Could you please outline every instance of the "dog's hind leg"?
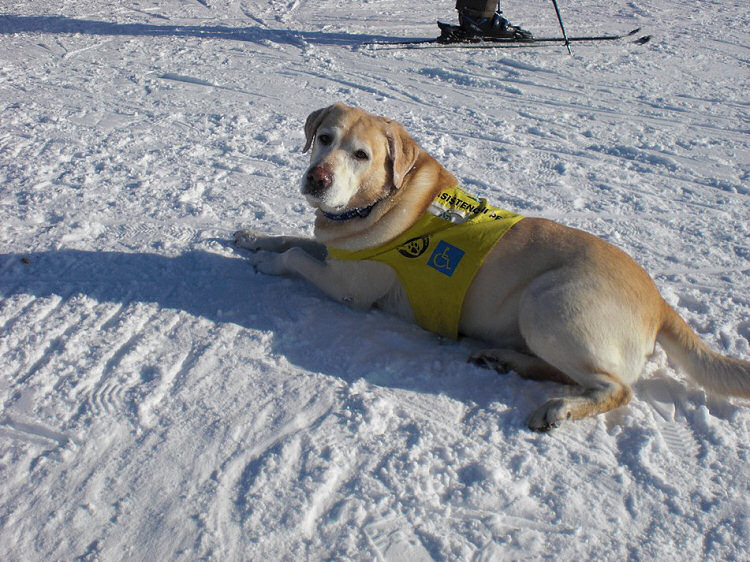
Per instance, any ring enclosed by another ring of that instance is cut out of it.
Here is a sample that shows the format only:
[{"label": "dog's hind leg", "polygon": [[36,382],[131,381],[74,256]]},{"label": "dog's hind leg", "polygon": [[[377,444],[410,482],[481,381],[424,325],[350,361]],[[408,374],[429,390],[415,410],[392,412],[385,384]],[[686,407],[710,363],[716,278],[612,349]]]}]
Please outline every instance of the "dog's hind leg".
[{"label": "dog's hind leg", "polygon": [[631,400],[632,392],[630,387],[611,375],[602,374],[589,377],[589,385],[581,396],[555,398],[548,401],[535,411],[528,420],[528,426],[534,431],[548,431],[558,426],[563,421],[574,420],[603,413],[627,404]]},{"label": "dog's hind leg", "polygon": [[519,329],[526,345],[532,353],[564,373],[582,387],[580,394],[549,400],[532,414],[528,422],[530,428],[539,431],[548,431],[562,422],[600,414],[627,404],[632,395],[629,385],[637,379],[648,355],[653,352],[657,316],[653,312],[660,299],[657,292],[646,287],[640,293],[633,287],[623,287],[613,282],[614,274],[603,275],[596,270],[589,271],[583,268],[561,268],[540,276],[531,283],[521,300],[519,311]]},{"label": "dog's hind leg", "polygon": [[551,381],[571,385],[578,384],[558,369],[536,356],[510,349],[486,349],[474,353],[468,358],[468,362],[487,368],[493,369],[501,373],[506,373],[513,371],[523,378],[544,381]]},{"label": "dog's hind leg", "polygon": [[551,399],[536,410],[528,420],[528,426],[535,431],[548,431],[559,426],[561,422],[597,415],[627,404],[630,400],[632,395],[630,387],[611,375],[591,375],[585,377],[586,387],[582,387],[572,378],[537,356],[509,349],[490,349],[476,352],[469,357],[469,362],[504,373],[512,370],[523,378],[544,381],[551,381],[571,385],[578,385],[583,391],[581,395]]}]

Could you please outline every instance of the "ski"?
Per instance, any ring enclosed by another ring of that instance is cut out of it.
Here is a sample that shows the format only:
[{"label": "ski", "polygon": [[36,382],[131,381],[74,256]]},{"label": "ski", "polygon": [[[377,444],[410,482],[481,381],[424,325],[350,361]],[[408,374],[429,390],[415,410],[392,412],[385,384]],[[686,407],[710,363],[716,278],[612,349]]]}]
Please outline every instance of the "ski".
[{"label": "ski", "polygon": [[[474,41],[458,41],[440,42],[438,38],[432,39],[401,40],[381,42],[382,41],[366,43],[363,45],[375,49],[409,49],[432,48],[477,48],[481,49],[502,48],[518,48],[548,46],[565,45],[565,38],[561,36],[554,37],[539,37],[525,40],[507,39],[486,39]],[[642,28],[637,28],[627,33],[568,37],[568,42],[601,42],[621,40],[634,37],[640,32]],[[651,39],[651,35],[644,35],[633,41],[637,44],[645,44]]]}]

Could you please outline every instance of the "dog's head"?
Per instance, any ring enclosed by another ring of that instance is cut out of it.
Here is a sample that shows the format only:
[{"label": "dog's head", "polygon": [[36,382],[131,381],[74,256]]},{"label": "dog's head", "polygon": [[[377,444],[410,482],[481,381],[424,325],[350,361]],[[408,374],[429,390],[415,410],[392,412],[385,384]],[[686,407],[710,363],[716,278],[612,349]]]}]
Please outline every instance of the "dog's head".
[{"label": "dog's head", "polygon": [[405,177],[414,166],[421,150],[400,124],[368,113],[362,110],[338,103],[315,111],[308,116],[305,126],[306,142],[303,152],[312,147],[310,165],[302,179],[302,191],[311,205],[319,210],[319,215],[333,225],[338,222],[345,223],[366,219],[374,208],[403,186]]}]

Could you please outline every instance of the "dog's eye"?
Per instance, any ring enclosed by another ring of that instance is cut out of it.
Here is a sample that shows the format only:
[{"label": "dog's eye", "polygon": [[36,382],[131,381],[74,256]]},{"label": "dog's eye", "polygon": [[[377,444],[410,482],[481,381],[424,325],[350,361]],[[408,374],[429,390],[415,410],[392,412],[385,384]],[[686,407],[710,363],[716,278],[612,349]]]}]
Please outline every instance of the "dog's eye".
[{"label": "dog's eye", "polygon": [[326,146],[330,145],[332,141],[332,136],[328,134],[323,134],[318,136],[318,138],[319,142]]},{"label": "dog's eye", "polygon": [[354,157],[358,160],[364,161],[369,159],[369,155],[363,150],[358,150],[354,152]]}]

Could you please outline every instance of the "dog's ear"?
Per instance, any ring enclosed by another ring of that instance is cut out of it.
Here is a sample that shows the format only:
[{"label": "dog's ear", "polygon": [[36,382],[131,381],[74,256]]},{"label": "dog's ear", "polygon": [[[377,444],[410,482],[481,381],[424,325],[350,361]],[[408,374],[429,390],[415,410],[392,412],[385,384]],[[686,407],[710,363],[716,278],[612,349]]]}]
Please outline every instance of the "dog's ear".
[{"label": "dog's ear", "polygon": [[303,149],[303,153],[308,151],[312,144],[318,128],[326,116],[336,105],[332,105],[315,111],[314,111],[307,117],[304,129],[306,137],[306,141]]},{"label": "dog's ear", "polygon": [[402,186],[404,178],[408,172],[412,169],[418,158],[421,149],[416,142],[411,138],[401,124],[392,121],[388,122],[386,134],[388,141],[388,150],[392,165],[393,185],[398,189]]}]

